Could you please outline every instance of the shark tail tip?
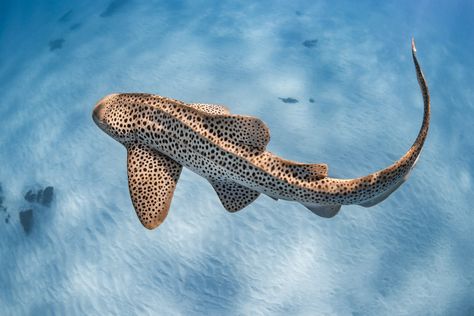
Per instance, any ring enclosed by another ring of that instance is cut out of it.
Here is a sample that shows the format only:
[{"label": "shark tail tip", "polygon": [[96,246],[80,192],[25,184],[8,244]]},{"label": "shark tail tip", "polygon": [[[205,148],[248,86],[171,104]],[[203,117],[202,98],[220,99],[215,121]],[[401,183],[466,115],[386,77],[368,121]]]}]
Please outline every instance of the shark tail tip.
[{"label": "shark tail tip", "polygon": [[416,53],[416,49],[414,37],[412,37],[411,45],[412,47],[412,53],[414,54]]}]

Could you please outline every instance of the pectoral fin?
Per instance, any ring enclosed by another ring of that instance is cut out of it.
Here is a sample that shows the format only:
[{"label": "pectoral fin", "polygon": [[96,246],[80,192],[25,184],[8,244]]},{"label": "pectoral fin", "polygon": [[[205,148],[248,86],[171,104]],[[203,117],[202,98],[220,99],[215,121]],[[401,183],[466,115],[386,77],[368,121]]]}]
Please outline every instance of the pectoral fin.
[{"label": "pectoral fin", "polygon": [[182,169],[182,166],[167,156],[138,144],[133,144],[128,149],[128,174],[130,195],[135,209],[141,223],[148,229],[153,229],[160,225],[166,217],[170,206],[174,191]]},{"label": "pectoral fin", "polygon": [[228,181],[212,181],[211,184],[214,188],[225,209],[230,212],[234,212],[238,211],[242,209],[254,201],[258,197],[260,193],[243,186],[234,182]]}]

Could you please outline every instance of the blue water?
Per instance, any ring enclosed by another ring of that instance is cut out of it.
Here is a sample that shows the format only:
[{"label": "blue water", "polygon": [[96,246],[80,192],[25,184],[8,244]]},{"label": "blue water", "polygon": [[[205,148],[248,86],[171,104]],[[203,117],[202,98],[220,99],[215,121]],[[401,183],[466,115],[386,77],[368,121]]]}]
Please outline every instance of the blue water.
[{"label": "blue water", "polygon": [[[474,220],[472,203],[474,180],[474,75],[474,5],[472,1],[301,1],[149,1],[127,0],[99,1],[16,1],[0,0],[0,315],[105,315],[111,314],[190,315],[470,315],[474,314]],[[299,204],[262,197],[237,214],[227,214],[208,182],[187,170],[182,173],[168,217],[158,229],[148,232],[137,220],[128,194],[125,149],[97,128],[91,118],[92,107],[102,96],[114,92],[149,92],[190,102],[225,104],[235,113],[257,116],[267,123],[273,137],[267,149],[290,160],[328,163],[331,177],[359,177],[387,166],[404,154],[415,138],[422,120],[422,101],[410,56],[410,37],[415,36],[419,56],[432,96],[431,131],[420,159],[408,182],[382,204],[368,209],[357,206],[346,207],[333,219],[318,218]],[[50,202],[45,196],[46,189],[54,192]]]}]

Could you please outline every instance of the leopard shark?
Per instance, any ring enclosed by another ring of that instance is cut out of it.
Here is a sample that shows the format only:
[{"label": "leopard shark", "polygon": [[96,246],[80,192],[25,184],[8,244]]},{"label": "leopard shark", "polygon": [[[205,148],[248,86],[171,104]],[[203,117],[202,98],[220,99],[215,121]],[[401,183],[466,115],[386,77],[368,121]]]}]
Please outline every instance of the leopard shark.
[{"label": "leopard shark", "polygon": [[250,116],[231,114],[228,108],[222,105],[195,103],[188,103],[158,95],[141,93],[115,93],[102,98],[94,107],[92,117],[99,128],[126,147],[129,190],[133,206],[140,221],[148,230],[159,226],[166,218],[181,171],[185,167],[208,180],[212,185],[225,209],[230,212],[236,212],[246,207],[262,193],[274,199],[298,202],[319,216],[329,218],[335,216],[343,205],[357,205],[371,207],[383,201],[406,181],[419,157],[428,133],[430,118],[430,97],[426,81],[417,59],[415,44],[412,39],[412,57],[424,104],[423,122],[417,137],[410,149],[398,160],[386,168],[362,177],[350,179],[329,178],[327,165],[322,163],[302,163],[284,159],[266,150],[270,137],[269,129],[261,119]]}]

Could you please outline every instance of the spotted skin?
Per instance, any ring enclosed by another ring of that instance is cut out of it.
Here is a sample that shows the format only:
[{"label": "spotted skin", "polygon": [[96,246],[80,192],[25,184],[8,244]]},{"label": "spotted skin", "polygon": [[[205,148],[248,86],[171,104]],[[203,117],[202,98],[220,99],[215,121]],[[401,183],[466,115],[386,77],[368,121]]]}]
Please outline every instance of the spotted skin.
[{"label": "spotted skin", "polygon": [[209,104],[195,103],[190,103],[192,104],[188,104],[188,106],[207,113],[217,115],[230,114],[230,112],[228,108],[224,106],[220,105]]},{"label": "spotted skin", "polygon": [[132,201],[138,217],[141,223],[147,228],[152,229],[162,223],[167,215],[175,188],[183,167],[173,160],[157,151],[151,150],[137,143],[131,145],[128,149],[128,169],[129,189]]},{"label": "spotted skin", "polygon": [[[215,189],[226,210],[233,212],[240,210],[252,202],[262,193],[273,198],[299,202],[318,215],[325,217],[333,217],[343,205],[356,204],[368,207],[381,202],[406,180],[420,153],[428,132],[430,116],[430,100],[427,85],[416,57],[416,49],[412,41],[412,54],[418,80],[424,100],[424,115],[421,129],[414,143],[407,153],[389,167],[369,175],[354,179],[339,179],[328,177],[326,164],[305,164],[283,159],[265,150],[270,138],[269,130],[262,121],[254,117],[230,114],[226,107],[207,104],[190,104],[157,95],[136,93],[112,94],[99,101],[93,112],[94,121],[100,128],[127,148],[129,155],[129,175],[132,200],[138,215],[144,226],[151,229],[156,227],[165,219],[182,166],[208,179]],[[148,164],[153,167],[153,171],[142,169]]]},{"label": "spotted skin", "polygon": [[240,210],[248,205],[254,201],[258,197],[260,193],[252,190],[233,181],[229,181],[211,180],[211,183],[215,190],[225,209],[231,212],[235,212]]}]

